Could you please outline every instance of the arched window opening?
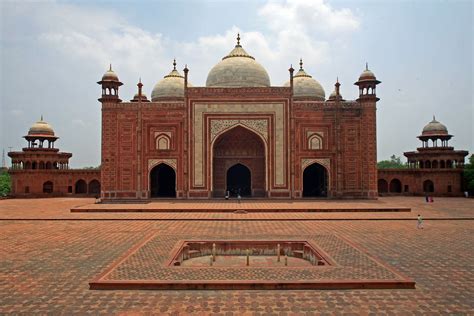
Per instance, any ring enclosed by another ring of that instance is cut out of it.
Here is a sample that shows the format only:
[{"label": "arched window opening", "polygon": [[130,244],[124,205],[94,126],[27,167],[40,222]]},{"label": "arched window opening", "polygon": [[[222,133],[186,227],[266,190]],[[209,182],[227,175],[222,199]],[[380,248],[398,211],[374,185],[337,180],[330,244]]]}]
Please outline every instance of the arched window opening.
[{"label": "arched window opening", "polygon": [[95,180],[90,181],[88,187],[88,193],[91,194],[95,195],[99,195],[101,190],[100,186],[100,182],[98,180],[94,179]]},{"label": "arched window opening", "polygon": [[453,168],[453,162],[451,160],[447,160],[446,165],[447,168]]},{"label": "arched window opening", "polygon": [[319,135],[315,134],[309,137],[308,145],[309,149],[316,150],[322,149],[322,139]]},{"label": "arched window opening", "polygon": [[432,167],[433,169],[437,169],[438,167],[438,161],[434,160],[432,163]]},{"label": "arched window opening", "polygon": [[446,164],[444,160],[441,160],[440,163],[440,168],[446,168]]},{"label": "arched window opening", "polygon": [[430,170],[431,166],[431,161],[426,161],[425,164],[425,168],[429,168]]},{"label": "arched window opening", "polygon": [[45,193],[49,194],[53,193],[54,186],[52,181],[47,181],[43,183],[43,193]]},{"label": "arched window opening", "polygon": [[378,182],[378,192],[381,193],[387,193],[388,191],[388,184],[386,180],[384,179],[379,179]]},{"label": "arched window opening", "polygon": [[167,135],[161,134],[156,139],[156,149],[161,150],[169,150],[170,148],[170,139]]},{"label": "arched window opening", "polygon": [[305,168],[303,175],[303,197],[327,197],[328,193],[328,173],[326,169],[321,165],[317,163],[314,163]]},{"label": "arched window opening", "polygon": [[429,180],[425,180],[423,183],[423,191],[426,193],[430,193],[434,192],[434,185],[433,181]]},{"label": "arched window opening", "polygon": [[85,181],[86,180],[80,179],[75,184],[75,194],[86,194],[87,192],[87,185]]},{"label": "arched window opening", "polygon": [[228,169],[226,175],[226,189],[230,194],[231,196],[235,196],[239,195],[243,197],[244,196],[252,196],[251,173],[249,168],[242,164],[238,163]]},{"label": "arched window opening", "polygon": [[45,169],[45,163],[42,161],[40,161],[39,165],[39,169]]},{"label": "arched window opening", "polygon": [[32,163],[32,169],[37,169],[37,162],[35,161],[33,162]]},{"label": "arched window opening", "polygon": [[176,174],[173,168],[166,164],[162,163],[153,168],[150,173],[150,197],[176,197]]},{"label": "arched window opening", "polygon": [[402,185],[400,180],[398,179],[392,179],[390,183],[390,192],[393,193],[401,193],[402,191]]}]

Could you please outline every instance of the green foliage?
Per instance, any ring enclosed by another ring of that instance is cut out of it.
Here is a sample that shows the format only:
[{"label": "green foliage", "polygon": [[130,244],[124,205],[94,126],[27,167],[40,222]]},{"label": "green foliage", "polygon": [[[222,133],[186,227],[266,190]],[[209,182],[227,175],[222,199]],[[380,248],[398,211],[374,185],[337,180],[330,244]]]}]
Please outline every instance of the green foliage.
[{"label": "green foliage", "polygon": [[0,196],[2,197],[8,195],[11,189],[11,180],[10,176],[7,171],[0,171]]},{"label": "green foliage", "polygon": [[467,186],[467,190],[471,192],[471,193],[474,192],[474,154],[470,154],[472,155],[469,158],[469,163],[465,165],[464,174],[463,172],[465,182]]},{"label": "green foliage", "polygon": [[383,160],[378,162],[377,165],[378,169],[385,169],[394,168],[398,169],[407,168],[407,166],[401,161],[401,157],[398,157],[394,155],[393,154],[390,158],[390,160]]}]

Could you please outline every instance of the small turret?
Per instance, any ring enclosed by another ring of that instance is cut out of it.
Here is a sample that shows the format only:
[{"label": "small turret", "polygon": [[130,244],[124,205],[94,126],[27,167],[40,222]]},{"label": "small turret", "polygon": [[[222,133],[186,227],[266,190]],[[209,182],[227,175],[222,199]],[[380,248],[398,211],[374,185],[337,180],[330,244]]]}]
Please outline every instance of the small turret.
[{"label": "small turret", "polygon": [[121,99],[119,99],[119,86],[123,85],[123,83],[119,81],[119,78],[113,70],[110,63],[109,69],[102,77],[101,81],[96,82],[102,86],[102,97],[98,100],[101,102],[121,102]]}]

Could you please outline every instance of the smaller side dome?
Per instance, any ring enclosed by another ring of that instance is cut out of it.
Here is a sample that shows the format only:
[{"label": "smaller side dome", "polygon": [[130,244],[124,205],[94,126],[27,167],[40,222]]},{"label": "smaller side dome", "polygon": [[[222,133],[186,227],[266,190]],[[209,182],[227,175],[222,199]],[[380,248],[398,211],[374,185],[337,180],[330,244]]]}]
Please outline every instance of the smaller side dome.
[{"label": "smaller side dome", "polygon": [[53,136],[55,135],[52,126],[43,120],[43,116],[40,117],[42,118],[31,126],[28,132],[28,136]]},{"label": "smaller side dome", "polygon": [[[184,98],[184,77],[177,71],[176,66],[176,59],[173,62],[173,70],[154,86],[151,94],[151,98],[153,102],[157,101],[164,98]],[[188,86],[192,86],[191,85],[188,81]]]},{"label": "smaller side dome", "polygon": [[[303,63],[301,58],[300,60],[300,68],[298,72],[293,77],[293,96],[297,98],[299,97],[304,98],[311,98],[320,101],[325,101],[325,92],[321,84],[310,75],[305,72],[303,68]],[[291,86],[289,81],[284,84],[284,86]]]},{"label": "smaller side dome", "polygon": [[448,131],[446,126],[435,119],[435,116],[433,116],[433,120],[426,125],[425,126],[422,131],[422,136],[437,135],[448,135]]},{"label": "smaller side dome", "polygon": [[[329,100],[336,100],[337,96],[337,94],[335,90],[330,94],[330,95],[328,99]],[[339,94],[339,98],[340,100],[344,100],[341,94]]]},{"label": "smaller side dome", "polygon": [[374,73],[368,69],[368,63],[366,63],[366,68],[361,74],[359,78],[359,81],[370,80],[376,80],[376,77]]},{"label": "smaller side dome", "polygon": [[102,81],[119,81],[119,79],[117,75],[112,69],[111,63],[109,67],[109,68],[102,77]]}]

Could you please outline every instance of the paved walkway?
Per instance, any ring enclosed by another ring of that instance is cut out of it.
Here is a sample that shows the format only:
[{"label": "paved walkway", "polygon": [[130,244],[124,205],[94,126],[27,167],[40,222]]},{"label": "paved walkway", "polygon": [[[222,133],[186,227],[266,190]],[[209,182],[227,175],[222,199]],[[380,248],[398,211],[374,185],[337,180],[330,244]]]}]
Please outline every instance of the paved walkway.
[{"label": "paved walkway", "polygon": [[[471,314],[474,309],[474,253],[471,249],[474,242],[474,227],[472,219],[474,210],[473,200],[439,198],[432,204],[425,204],[422,198],[382,198],[382,202],[408,206],[414,210],[410,213],[398,213],[412,220],[394,220],[391,214],[314,213],[208,214],[185,213],[145,214],[75,214],[68,211],[71,207],[94,202],[86,199],[0,200],[0,273],[0,314],[16,313],[33,314],[170,314],[174,315],[205,314],[228,315],[265,314],[335,314],[360,315]],[[182,235],[184,239],[190,236],[209,235],[236,238],[242,237],[260,239],[270,235],[279,237],[318,234],[336,234],[350,241],[373,256],[380,259],[416,282],[416,289],[378,290],[311,291],[307,290],[267,291],[260,290],[194,291],[107,291],[89,290],[88,283],[127,250],[153,231],[161,236]],[[424,230],[416,229],[415,217],[419,211],[427,219]],[[245,221],[241,216],[252,216],[252,221]],[[360,220],[334,220],[352,217]],[[444,218],[444,220],[430,220],[430,218]]]},{"label": "paved walkway", "polygon": [[[410,208],[412,212],[270,212],[258,213],[212,212],[208,213],[202,212],[186,212],[185,207],[189,209],[196,205],[200,208],[204,206],[220,208],[222,203],[199,201],[195,202],[162,202],[161,207],[166,208],[170,206],[183,208],[182,212],[164,212],[80,213],[70,212],[71,208],[88,207],[95,202],[92,198],[60,198],[38,199],[14,199],[0,200],[0,220],[13,219],[79,219],[83,220],[104,219],[171,220],[285,220],[359,220],[378,219],[382,220],[397,219],[414,219],[419,213],[426,219],[454,219],[458,218],[465,219],[474,218],[474,199],[456,198],[437,198],[434,203],[426,203],[422,197],[385,197],[375,201],[321,201],[299,202],[301,207],[307,206],[314,207],[329,207],[347,207],[355,204],[359,207],[367,207],[367,205],[382,205],[388,208],[397,208],[401,207]],[[258,201],[260,202],[244,202],[240,204],[244,209],[252,204],[254,208],[256,204],[267,209],[276,203],[290,203],[286,202]],[[104,208],[112,208],[117,205],[104,204]],[[151,207],[158,207],[158,201],[146,205],[155,204]]]}]

